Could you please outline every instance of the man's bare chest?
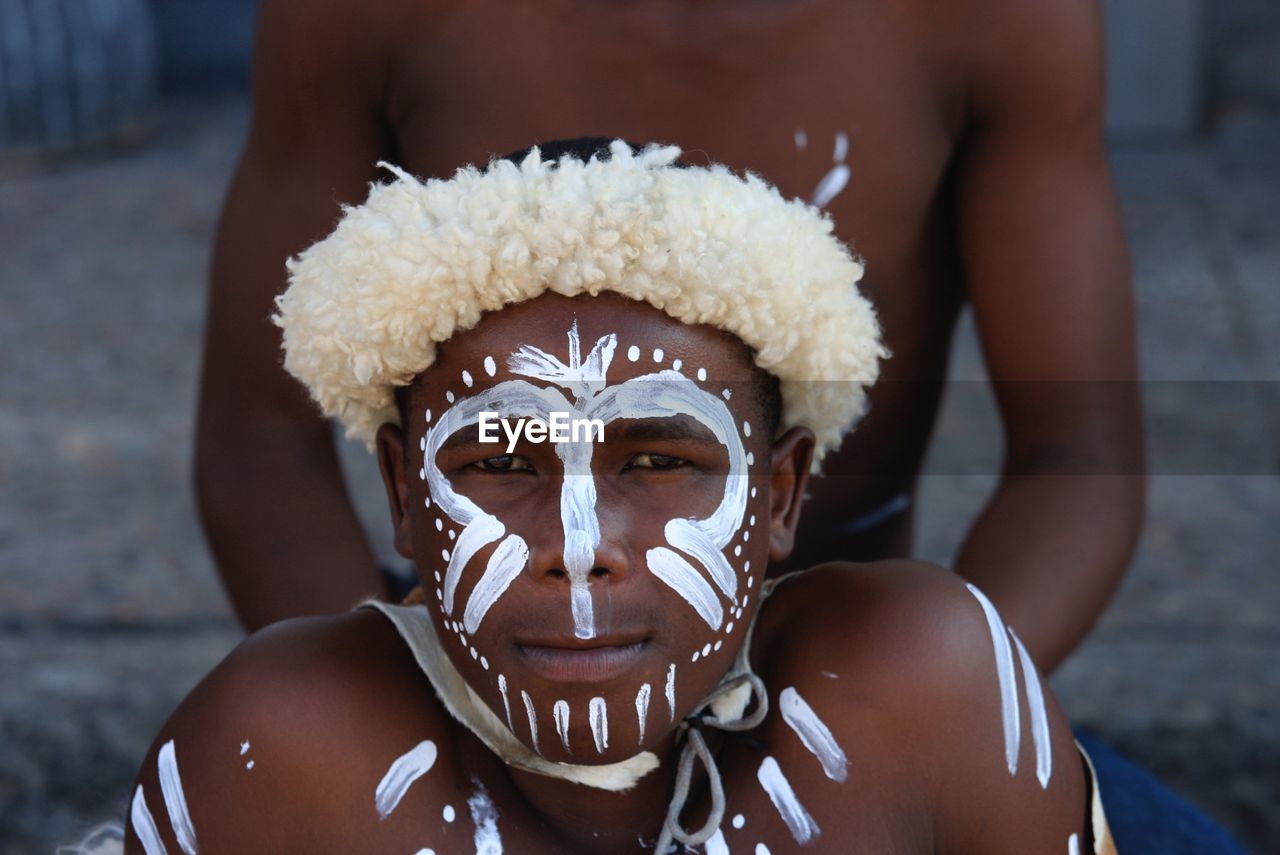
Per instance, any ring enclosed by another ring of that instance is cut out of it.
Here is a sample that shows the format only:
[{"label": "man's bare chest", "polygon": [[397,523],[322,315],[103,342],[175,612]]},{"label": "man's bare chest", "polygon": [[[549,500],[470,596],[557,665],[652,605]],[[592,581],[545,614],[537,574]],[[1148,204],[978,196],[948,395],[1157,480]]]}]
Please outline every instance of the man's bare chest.
[{"label": "man's bare chest", "polygon": [[553,3],[539,6],[466,4],[410,39],[398,55],[386,104],[401,162],[421,175],[447,175],[458,166],[523,148],[533,142],[584,136],[622,137],[638,143],[657,141],[679,144],[691,160],[712,160],[759,173],[788,196],[819,201],[835,215],[838,231],[887,274],[915,253],[938,207],[939,189],[954,142],[952,93],[919,24],[896,4],[866,0],[845,5],[821,0],[697,4],[668,0],[659,4]]}]

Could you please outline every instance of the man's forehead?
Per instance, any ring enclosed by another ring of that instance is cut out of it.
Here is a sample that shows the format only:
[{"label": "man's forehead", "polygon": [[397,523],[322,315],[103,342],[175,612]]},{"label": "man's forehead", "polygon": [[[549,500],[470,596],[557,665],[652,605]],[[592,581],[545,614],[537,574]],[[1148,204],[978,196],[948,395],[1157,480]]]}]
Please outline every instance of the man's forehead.
[{"label": "man's forehead", "polygon": [[595,354],[608,364],[605,383],[612,384],[664,370],[674,370],[700,382],[732,386],[751,379],[754,369],[749,349],[735,337],[709,326],[686,324],[645,303],[610,294],[569,298],[549,293],[535,299],[486,314],[475,328],[461,333],[439,346],[435,363],[418,379],[430,387],[459,385],[464,372],[477,387],[512,378],[511,363],[521,361],[518,354],[540,353],[570,368],[576,360],[584,364]]}]

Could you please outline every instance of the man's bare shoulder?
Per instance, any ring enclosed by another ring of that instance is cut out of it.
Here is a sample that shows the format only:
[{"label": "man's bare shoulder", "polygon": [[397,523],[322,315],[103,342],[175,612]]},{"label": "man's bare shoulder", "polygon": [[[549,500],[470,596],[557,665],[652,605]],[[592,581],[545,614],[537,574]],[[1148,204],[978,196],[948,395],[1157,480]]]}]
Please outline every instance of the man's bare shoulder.
[{"label": "man's bare shoulder", "polygon": [[[778,711],[766,740],[780,750],[779,762],[801,770],[818,758],[828,779],[832,746],[837,746],[850,771],[842,804],[892,801],[905,830],[922,816],[932,825],[936,852],[1037,851],[1035,841],[1054,838],[1064,847],[1069,834],[1078,833],[1085,801],[1081,769],[1070,731],[1051,694],[985,597],[952,572],[920,562],[894,561],[865,564],[827,564],[780,585],[763,611],[754,657]],[[824,728],[831,735],[825,758],[821,749]],[[1025,737],[1011,737],[1012,721]],[[829,784],[815,792],[837,793]],[[875,781],[865,795],[856,789]]]},{"label": "man's bare shoulder", "polygon": [[[289,851],[320,843],[311,836],[326,828],[325,846],[333,846],[333,829],[357,831],[375,828],[381,819],[376,787],[395,760],[427,741],[434,761],[435,745],[446,742],[450,725],[431,688],[390,624],[375,612],[364,610],[336,617],[294,619],[276,624],[251,636],[194,689],[162,729],[140,770],[137,787],[170,851],[180,851],[173,815],[172,781],[177,780],[191,822],[207,851]],[[131,828],[137,833],[136,807]]]}]

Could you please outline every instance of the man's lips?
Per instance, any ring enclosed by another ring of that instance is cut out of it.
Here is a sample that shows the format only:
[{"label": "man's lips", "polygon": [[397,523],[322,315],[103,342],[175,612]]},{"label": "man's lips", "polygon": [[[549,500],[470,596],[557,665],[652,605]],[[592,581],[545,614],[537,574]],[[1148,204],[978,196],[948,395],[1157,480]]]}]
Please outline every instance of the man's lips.
[{"label": "man's lips", "polygon": [[515,647],[518,655],[529,668],[543,678],[554,682],[577,683],[605,682],[624,673],[641,659],[650,645],[650,638],[641,636],[628,638],[556,639],[516,642]]}]

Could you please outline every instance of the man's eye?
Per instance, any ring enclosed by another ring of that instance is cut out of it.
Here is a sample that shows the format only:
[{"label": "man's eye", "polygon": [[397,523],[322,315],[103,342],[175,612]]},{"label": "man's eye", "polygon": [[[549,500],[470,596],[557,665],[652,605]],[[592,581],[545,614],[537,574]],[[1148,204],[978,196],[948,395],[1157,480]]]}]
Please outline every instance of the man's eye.
[{"label": "man's eye", "polygon": [[497,472],[531,471],[532,467],[528,460],[520,456],[514,455],[502,455],[481,460],[473,464],[482,471]]},{"label": "man's eye", "polygon": [[674,469],[686,465],[686,461],[677,457],[666,455],[647,453],[635,454],[628,462],[627,468],[634,468],[664,470]]}]

